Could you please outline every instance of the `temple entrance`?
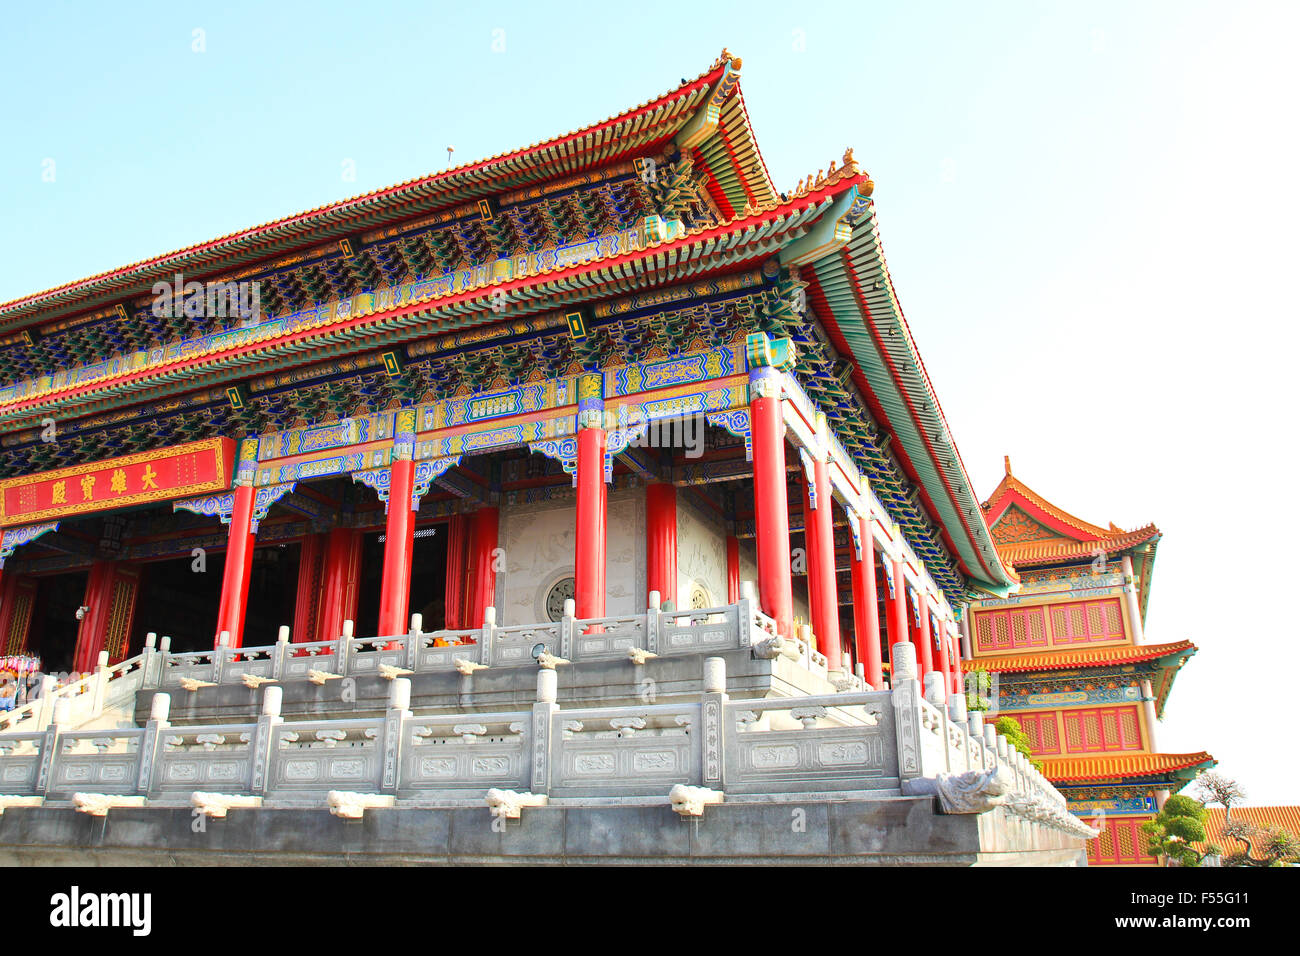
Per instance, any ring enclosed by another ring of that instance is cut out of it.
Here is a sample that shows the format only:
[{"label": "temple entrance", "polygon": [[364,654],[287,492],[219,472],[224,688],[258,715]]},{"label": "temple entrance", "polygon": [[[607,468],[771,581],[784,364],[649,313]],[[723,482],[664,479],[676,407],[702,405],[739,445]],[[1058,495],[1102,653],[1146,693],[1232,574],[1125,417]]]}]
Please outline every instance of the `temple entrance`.
[{"label": "temple entrance", "polygon": [[243,635],[243,646],[259,646],[273,644],[277,638],[279,628],[284,625],[294,627],[300,559],[302,548],[299,543],[261,545],[254,550],[250,576],[248,599]]},{"label": "temple entrance", "polygon": [[36,594],[27,642],[27,651],[40,657],[44,671],[48,673],[70,672],[73,668],[75,652],[80,625],[77,612],[85,597],[88,579],[88,571],[73,572],[36,578]]},{"label": "temple entrance", "polygon": [[[446,624],[447,522],[440,521],[417,528],[414,534],[409,608],[411,613],[419,613],[423,616],[422,631],[442,629]],[[361,567],[362,571],[355,632],[358,636],[375,636],[378,628],[385,536],[384,532],[378,531],[363,535]]]},{"label": "temple entrance", "polygon": [[445,602],[447,563],[447,544],[446,523],[440,523],[415,530],[414,536],[410,607],[411,613],[420,613],[423,619],[422,630],[429,631],[441,629],[446,626],[446,606]]},{"label": "temple entrance", "polygon": [[187,552],[184,556],[150,562],[142,566],[142,578],[139,608],[128,654],[138,654],[143,647],[146,634],[151,631],[171,638],[171,650],[175,652],[211,650],[215,631],[224,569],[224,554],[208,552],[201,573],[195,570],[195,559]]}]

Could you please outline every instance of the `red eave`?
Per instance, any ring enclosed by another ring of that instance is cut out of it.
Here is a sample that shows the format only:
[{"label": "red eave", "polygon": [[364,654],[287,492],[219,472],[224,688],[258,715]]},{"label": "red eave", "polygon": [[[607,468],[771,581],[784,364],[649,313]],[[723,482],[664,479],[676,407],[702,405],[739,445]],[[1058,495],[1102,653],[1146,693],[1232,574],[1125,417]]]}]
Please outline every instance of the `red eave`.
[{"label": "red eave", "polygon": [[1207,751],[1187,754],[1120,754],[1083,758],[1042,758],[1042,773],[1052,783],[1153,777],[1206,765],[1214,766],[1217,762]]},{"label": "red eave", "polygon": [[1156,645],[1126,645],[1098,648],[1084,648],[1023,655],[1010,655],[999,657],[982,657],[961,662],[963,671],[985,670],[1006,673],[1047,671],[1134,664],[1185,652],[1196,653],[1198,647],[1189,640]]}]

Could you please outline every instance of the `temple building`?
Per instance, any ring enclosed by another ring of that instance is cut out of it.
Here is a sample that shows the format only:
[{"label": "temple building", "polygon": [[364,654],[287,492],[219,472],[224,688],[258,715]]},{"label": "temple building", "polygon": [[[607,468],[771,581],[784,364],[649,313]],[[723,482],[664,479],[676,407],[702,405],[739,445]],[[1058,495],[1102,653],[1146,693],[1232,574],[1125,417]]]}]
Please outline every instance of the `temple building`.
[{"label": "temple building", "polygon": [[859,663],[879,686],[889,640],[919,633],[923,667],[958,679],[956,613],[970,588],[1004,591],[1014,580],[999,559],[900,310],[881,254],[869,179],[849,154],[783,193],[769,180],[739,91],[739,61],[726,55],[702,76],[638,108],[548,142],[270,223],[0,306],[0,521],[4,528],[0,631],[6,652],[38,654],[50,670],[88,671],[102,649],[113,663],[139,651],[148,630],[169,635],[173,651],[207,648],[224,631],[233,647],[290,625],[294,642],[336,637],[350,619],[359,635],[404,633],[414,611],[428,630],[476,627],[490,605],[505,625],[556,619],[571,596],[581,618],[640,611],[650,591],[679,608],[734,602],[748,579],[785,634],[807,623],[832,668]]},{"label": "temple building", "polygon": [[973,601],[962,631],[970,652],[962,668],[996,675],[995,713],[1014,717],[1022,727],[1045,774],[1068,799],[1072,811],[1101,830],[1100,838],[1087,842],[1092,865],[1156,865],[1138,828],[1155,814],[1168,795],[1217,762],[1207,753],[1164,753],[1157,744],[1157,728],[1178,671],[1198,650],[1190,640],[1156,644],[1145,639],[1144,626],[1160,530],[1153,524],[1130,531],[1090,524],[1046,500],[1013,475],[1008,457],[1004,477],[982,509],[1002,557],[1017,572],[1021,588],[1011,597]]},{"label": "temple building", "polygon": [[[10,798],[102,811],[114,801],[185,799],[205,773],[243,800],[324,798],[372,780],[358,807],[407,798],[446,809],[477,786],[530,791],[498,802],[519,817],[519,800],[637,799],[690,783],[681,813],[725,797],[740,840],[774,794],[846,791],[873,820],[947,813],[997,817],[927,843],[920,823],[893,830],[896,849],[856,845],[824,854],[906,863],[964,846],[962,859],[1079,860],[1087,834],[1056,791],[965,704],[962,668],[1042,656],[1034,667],[1004,670],[1004,688],[1059,665],[1134,676],[1106,685],[1115,740],[1086,731],[1088,754],[1061,751],[1062,783],[1160,790],[1189,768],[1155,752],[1150,717],[1191,646],[1144,647],[1134,601],[1145,599],[1155,535],[1122,536],[1083,525],[1046,505],[981,508],[885,266],[871,180],[850,151],[789,187],[771,181],[739,88],[741,61],[726,52],[701,75],[640,106],[548,141],[305,212],[0,305],[0,649],[88,676],[0,719]],[[1099,633],[1005,620],[1058,594],[1097,540],[1141,582],[1126,599],[1118,567],[1105,578]],[[1027,514],[1066,548],[1059,558],[1026,559],[1010,514]],[[357,681],[342,714],[330,688],[344,675]],[[977,638],[963,645],[961,623],[974,602]],[[75,737],[96,720],[117,738]],[[1101,770],[1097,784],[1073,769],[1090,760]],[[433,739],[447,756],[417,759]],[[310,722],[302,736],[281,718]],[[1009,598],[1028,578],[1031,597]]]}]

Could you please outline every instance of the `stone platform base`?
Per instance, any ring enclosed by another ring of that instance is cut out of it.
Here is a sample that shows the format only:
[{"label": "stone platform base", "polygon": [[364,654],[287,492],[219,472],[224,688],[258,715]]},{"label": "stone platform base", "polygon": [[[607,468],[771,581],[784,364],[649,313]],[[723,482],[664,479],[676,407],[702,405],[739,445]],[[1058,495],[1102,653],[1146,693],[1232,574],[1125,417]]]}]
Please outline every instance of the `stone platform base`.
[{"label": "stone platform base", "polygon": [[426,809],[369,809],[360,821],[346,821],[322,809],[234,809],[226,819],[198,820],[189,808],[122,808],[97,818],[56,806],[8,809],[0,818],[0,865],[54,866],[335,865],[558,865],[807,864],[972,866],[977,865],[1087,865],[1082,840],[1005,815],[999,810],[977,815],[940,815],[931,798],[897,797],[880,799],[728,803],[708,807],[701,818],[681,818],[668,806],[552,806],[524,809],[521,820],[495,821],[487,807]]}]

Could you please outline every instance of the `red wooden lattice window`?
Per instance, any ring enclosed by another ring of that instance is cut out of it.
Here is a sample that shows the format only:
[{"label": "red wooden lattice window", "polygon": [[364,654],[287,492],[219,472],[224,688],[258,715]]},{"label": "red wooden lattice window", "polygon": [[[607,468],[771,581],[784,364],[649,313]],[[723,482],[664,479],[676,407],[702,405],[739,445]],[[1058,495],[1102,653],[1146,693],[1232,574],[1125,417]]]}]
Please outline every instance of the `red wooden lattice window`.
[{"label": "red wooden lattice window", "polygon": [[1118,597],[1098,601],[1076,602],[1053,606],[1051,610],[1053,643],[1059,645],[1098,641],[1122,640],[1124,636],[1123,618]]},{"label": "red wooden lattice window", "polygon": [[[1147,837],[1139,830],[1149,817],[1133,818],[1108,818],[1098,837],[1085,842],[1089,865],[1155,865],[1158,860],[1145,852]],[[1098,820],[1088,820],[1090,824],[1097,826]]]},{"label": "red wooden lattice window", "polygon": [[1141,741],[1136,709],[1131,707],[1081,709],[1062,711],[1065,739],[1065,749],[1067,753],[1081,753],[1141,750]]},{"label": "red wooden lattice window", "polygon": [[1061,750],[1057,722],[1055,713],[1014,715],[1015,719],[1019,722],[1030,744],[1032,751],[1037,755],[1059,754]]},{"label": "red wooden lattice window", "polygon": [[1040,606],[1027,608],[1013,608],[1005,610],[983,612],[976,615],[976,638],[979,651],[996,651],[1048,646],[1045,608]]}]

